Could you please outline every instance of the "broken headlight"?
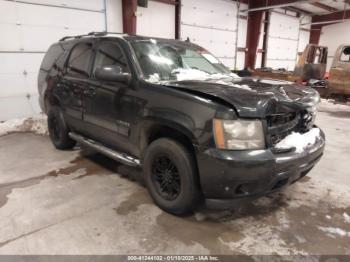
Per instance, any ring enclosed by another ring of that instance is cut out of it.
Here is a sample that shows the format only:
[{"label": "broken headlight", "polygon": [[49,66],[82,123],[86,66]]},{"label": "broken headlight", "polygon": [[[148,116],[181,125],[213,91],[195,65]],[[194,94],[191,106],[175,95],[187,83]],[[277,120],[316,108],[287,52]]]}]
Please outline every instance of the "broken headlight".
[{"label": "broken headlight", "polygon": [[214,119],[213,122],[214,137],[215,139],[216,147],[221,149],[236,150],[244,150],[261,149],[265,148],[265,142],[264,133],[263,129],[262,122],[258,120],[228,120]]}]

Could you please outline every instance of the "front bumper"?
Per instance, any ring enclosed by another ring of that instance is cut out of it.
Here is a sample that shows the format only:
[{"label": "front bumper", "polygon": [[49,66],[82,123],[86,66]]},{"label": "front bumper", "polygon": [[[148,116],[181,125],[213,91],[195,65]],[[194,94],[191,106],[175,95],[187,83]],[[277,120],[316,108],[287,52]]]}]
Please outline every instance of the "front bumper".
[{"label": "front bumper", "polygon": [[213,148],[201,152],[197,150],[197,157],[200,180],[202,191],[206,199],[207,205],[213,208],[228,208],[233,207],[245,202],[278,190],[298,180],[307,174],[320,159],[323,153],[325,144],[325,136],[321,130],[321,138],[314,144],[301,153],[290,152],[286,153],[274,153],[271,149],[244,151],[232,151]]}]

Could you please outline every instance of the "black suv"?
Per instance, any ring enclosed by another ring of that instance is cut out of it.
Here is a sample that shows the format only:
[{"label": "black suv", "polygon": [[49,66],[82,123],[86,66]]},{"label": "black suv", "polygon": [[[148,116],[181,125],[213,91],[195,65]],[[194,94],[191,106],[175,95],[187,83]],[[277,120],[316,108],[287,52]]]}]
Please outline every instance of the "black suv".
[{"label": "black suv", "polygon": [[[51,46],[45,56],[41,66],[38,81],[41,108],[47,113],[50,138],[57,149],[69,149],[79,142],[125,164],[143,168],[143,178],[151,196],[161,208],[174,214],[182,214],[191,211],[203,200],[211,207],[230,208],[245,199],[252,199],[282,188],[298,180],[309,172],[322,155],[325,143],[323,132],[314,126],[315,107],[319,100],[319,94],[312,89],[286,82],[255,78],[241,78],[231,72],[206,50],[192,43],[180,41],[103,32],[64,38]],[[318,134],[310,141],[310,133],[316,130]]]}]

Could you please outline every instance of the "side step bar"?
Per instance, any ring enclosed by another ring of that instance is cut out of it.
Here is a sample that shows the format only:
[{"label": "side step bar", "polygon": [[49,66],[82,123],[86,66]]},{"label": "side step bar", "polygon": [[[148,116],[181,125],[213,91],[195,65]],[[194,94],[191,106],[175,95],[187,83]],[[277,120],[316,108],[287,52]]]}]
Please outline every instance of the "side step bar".
[{"label": "side step bar", "polygon": [[127,165],[136,167],[141,166],[140,160],[124,153],[121,153],[107,147],[93,140],[84,137],[75,133],[71,132],[70,131],[69,136],[70,138],[84,145],[94,149],[99,152],[115,160]]}]

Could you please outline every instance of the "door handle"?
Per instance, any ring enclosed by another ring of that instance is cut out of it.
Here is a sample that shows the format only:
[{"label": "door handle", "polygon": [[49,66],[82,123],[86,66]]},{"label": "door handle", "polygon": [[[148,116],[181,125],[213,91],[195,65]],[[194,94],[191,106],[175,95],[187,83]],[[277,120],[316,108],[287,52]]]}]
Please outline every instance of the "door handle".
[{"label": "door handle", "polygon": [[90,96],[91,97],[96,95],[96,89],[92,87],[90,87],[88,88],[83,91],[84,95]]}]

